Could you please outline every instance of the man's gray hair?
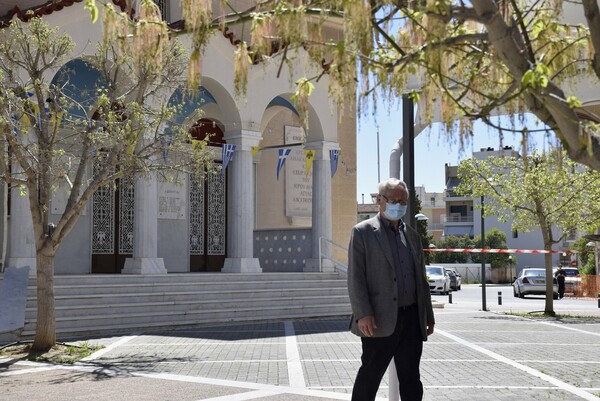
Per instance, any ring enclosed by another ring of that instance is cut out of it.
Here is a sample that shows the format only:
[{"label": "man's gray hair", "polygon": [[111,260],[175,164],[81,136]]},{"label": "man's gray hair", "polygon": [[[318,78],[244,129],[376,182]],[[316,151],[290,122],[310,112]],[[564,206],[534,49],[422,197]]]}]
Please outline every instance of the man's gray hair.
[{"label": "man's gray hair", "polygon": [[378,194],[381,195],[386,195],[388,191],[389,190],[394,189],[398,187],[403,188],[408,195],[408,191],[406,183],[396,178],[387,178],[389,179],[383,181],[379,183],[378,188]]}]

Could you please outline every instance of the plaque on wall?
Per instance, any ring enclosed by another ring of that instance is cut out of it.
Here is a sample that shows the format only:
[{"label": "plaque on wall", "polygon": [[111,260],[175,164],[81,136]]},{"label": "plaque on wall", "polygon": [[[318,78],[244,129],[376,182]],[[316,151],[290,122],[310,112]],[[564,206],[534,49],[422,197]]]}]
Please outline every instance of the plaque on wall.
[{"label": "plaque on wall", "polygon": [[159,180],[158,187],[158,219],[185,220],[186,195],[187,197],[185,185],[176,183]]},{"label": "plaque on wall", "polygon": [[[312,169],[307,176],[305,168],[305,158],[303,146],[295,146],[291,148],[291,152],[286,161],[285,168],[285,195],[286,217],[311,217],[312,213]],[[304,131],[302,127],[285,126],[285,144],[298,144],[304,142]]]}]

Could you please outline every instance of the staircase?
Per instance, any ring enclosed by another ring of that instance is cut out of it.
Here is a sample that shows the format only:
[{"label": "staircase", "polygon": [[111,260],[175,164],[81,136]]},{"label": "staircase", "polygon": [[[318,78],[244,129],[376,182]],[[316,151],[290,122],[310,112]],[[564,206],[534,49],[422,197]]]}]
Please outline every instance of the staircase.
[{"label": "staircase", "polygon": [[[136,331],[169,328],[187,328],[196,326],[238,322],[350,316],[350,308],[345,278],[336,273],[267,273],[239,274],[217,273],[183,273],[162,275],[91,275],[55,276],[56,333],[58,339],[86,336],[99,336]],[[35,333],[36,309],[36,280],[30,278],[22,339],[32,338]]]}]

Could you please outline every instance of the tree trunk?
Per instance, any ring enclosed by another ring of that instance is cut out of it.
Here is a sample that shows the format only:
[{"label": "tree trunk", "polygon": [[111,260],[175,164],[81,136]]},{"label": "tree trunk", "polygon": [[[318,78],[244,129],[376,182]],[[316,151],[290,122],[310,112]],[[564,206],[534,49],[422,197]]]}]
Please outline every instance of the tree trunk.
[{"label": "tree trunk", "polygon": [[[547,252],[544,256],[546,276],[546,292],[545,307],[544,314],[546,314],[554,316],[555,314],[553,307],[553,298],[554,294],[553,287],[552,262],[552,254]],[[545,249],[550,250],[552,246],[545,246]]]},{"label": "tree trunk", "polygon": [[38,250],[36,255],[37,263],[37,317],[35,337],[32,349],[36,351],[46,351],[56,344],[55,310],[54,287],[54,252],[44,254],[43,250]]}]

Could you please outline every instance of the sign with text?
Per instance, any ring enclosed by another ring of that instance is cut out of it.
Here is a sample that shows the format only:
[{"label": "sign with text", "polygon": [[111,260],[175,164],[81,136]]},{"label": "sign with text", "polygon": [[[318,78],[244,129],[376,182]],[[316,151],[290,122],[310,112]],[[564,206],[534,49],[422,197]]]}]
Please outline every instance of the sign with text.
[{"label": "sign with text", "polygon": [[[312,214],[312,170],[306,176],[305,167],[305,155],[303,146],[294,146],[291,151],[287,159],[285,167],[285,179],[286,177],[285,190],[286,216],[291,217],[310,217]],[[285,144],[300,144],[304,142],[304,133],[303,128],[299,127],[285,126]]]},{"label": "sign with text", "polygon": [[163,219],[180,220],[185,219],[186,203],[186,189],[185,185],[172,182],[160,181],[159,179],[158,188],[158,218]]}]

